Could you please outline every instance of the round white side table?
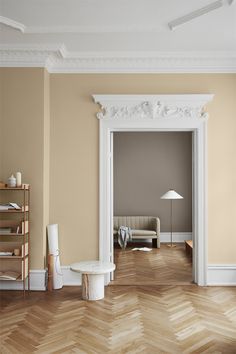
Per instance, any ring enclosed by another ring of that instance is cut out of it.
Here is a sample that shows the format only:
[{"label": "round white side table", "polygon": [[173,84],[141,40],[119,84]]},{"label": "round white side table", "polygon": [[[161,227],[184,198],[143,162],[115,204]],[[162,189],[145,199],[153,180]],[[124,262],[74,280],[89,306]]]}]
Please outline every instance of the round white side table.
[{"label": "round white side table", "polygon": [[75,263],[70,266],[71,271],[80,272],[82,275],[82,298],[85,300],[99,300],[104,298],[104,275],[111,272],[115,270],[115,264],[109,262],[95,261],[84,261]]}]

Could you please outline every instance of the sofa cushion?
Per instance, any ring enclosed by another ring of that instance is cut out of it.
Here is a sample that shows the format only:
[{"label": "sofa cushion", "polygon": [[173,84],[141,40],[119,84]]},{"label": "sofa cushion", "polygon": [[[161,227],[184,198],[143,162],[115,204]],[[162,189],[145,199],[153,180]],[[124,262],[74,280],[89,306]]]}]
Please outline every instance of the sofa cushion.
[{"label": "sofa cushion", "polygon": [[158,234],[155,231],[151,230],[147,230],[131,229],[132,235],[132,237],[139,236],[155,236]]}]

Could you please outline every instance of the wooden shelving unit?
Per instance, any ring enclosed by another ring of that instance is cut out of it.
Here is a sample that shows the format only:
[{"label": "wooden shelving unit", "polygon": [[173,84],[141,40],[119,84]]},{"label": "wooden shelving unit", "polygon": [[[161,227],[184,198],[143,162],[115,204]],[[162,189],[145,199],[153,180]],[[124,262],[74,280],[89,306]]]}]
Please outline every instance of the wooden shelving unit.
[{"label": "wooden shelving unit", "polygon": [[[15,248],[20,250],[20,255],[0,255],[0,272],[4,273],[8,271],[18,272],[20,274],[18,278],[14,280],[15,281],[19,281],[23,283],[23,292],[25,297],[26,287],[26,283],[28,291],[30,291],[30,276],[29,272],[30,260],[30,188],[29,184],[22,184],[22,186],[14,188],[4,187],[0,187],[0,201],[2,193],[8,191],[9,198],[20,204],[21,209],[0,210],[0,251],[5,252],[13,252]],[[13,280],[0,279],[6,281],[13,281]],[[4,228],[8,229],[4,234]],[[21,201],[15,199],[17,193],[17,198]]]}]

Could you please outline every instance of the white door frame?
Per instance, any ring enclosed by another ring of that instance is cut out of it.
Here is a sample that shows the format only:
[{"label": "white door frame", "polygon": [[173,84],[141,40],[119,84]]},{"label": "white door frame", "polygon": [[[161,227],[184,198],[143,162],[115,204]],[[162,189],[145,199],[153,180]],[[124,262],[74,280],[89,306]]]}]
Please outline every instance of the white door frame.
[{"label": "white door frame", "polygon": [[[187,95],[93,95],[94,101],[100,104],[102,110],[96,115],[99,119],[99,259],[102,261],[110,261],[112,256],[111,251],[111,233],[113,232],[112,221],[113,217],[112,213],[113,207],[113,189],[111,179],[111,163],[112,159],[111,138],[111,133],[128,131],[145,132],[150,131],[160,132],[193,131],[193,195],[193,224],[192,229],[194,249],[193,256],[194,273],[193,278],[194,282],[201,286],[207,285],[207,218],[208,214],[207,209],[207,121],[208,115],[204,110],[204,106],[213,99],[213,95],[205,94]],[[110,277],[107,277],[106,283],[110,282]]]}]

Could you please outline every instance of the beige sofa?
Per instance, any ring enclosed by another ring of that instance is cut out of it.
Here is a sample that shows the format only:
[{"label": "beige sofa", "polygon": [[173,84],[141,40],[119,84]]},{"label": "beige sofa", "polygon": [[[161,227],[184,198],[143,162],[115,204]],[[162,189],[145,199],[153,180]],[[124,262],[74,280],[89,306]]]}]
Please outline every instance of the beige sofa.
[{"label": "beige sofa", "polygon": [[115,238],[118,234],[119,227],[124,226],[130,227],[132,231],[132,238],[137,239],[152,239],[152,246],[156,248],[160,248],[160,221],[158,217],[142,216],[114,216],[113,221],[113,233]]}]

